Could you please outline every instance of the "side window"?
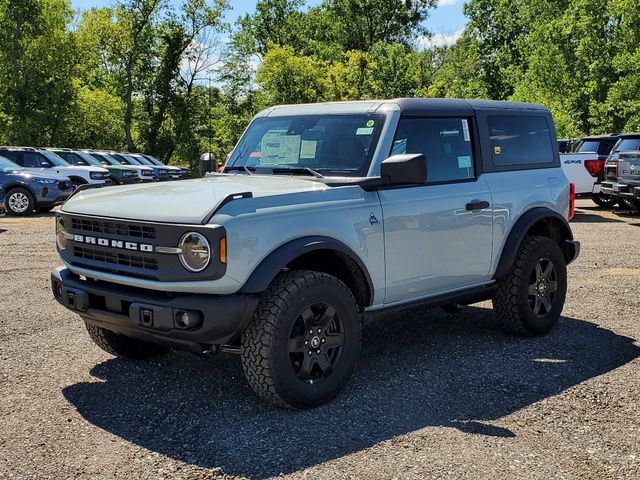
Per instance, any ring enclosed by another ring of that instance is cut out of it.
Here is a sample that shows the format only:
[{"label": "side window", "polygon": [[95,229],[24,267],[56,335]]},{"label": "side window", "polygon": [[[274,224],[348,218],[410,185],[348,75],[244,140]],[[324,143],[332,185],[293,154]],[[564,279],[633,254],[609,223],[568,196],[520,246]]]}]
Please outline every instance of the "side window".
[{"label": "side window", "polygon": [[427,179],[428,183],[444,182],[473,179],[475,175],[472,148],[469,125],[469,120],[465,118],[433,118],[429,119],[411,118],[401,118],[395,136],[391,151],[391,155],[407,153],[423,153],[427,160]]},{"label": "side window", "polygon": [[24,166],[24,161],[23,163],[22,158],[19,152],[15,151],[2,151],[2,156],[6,157],[7,158],[13,162],[21,166]]},{"label": "side window", "polygon": [[518,166],[536,164],[553,164],[554,156],[550,127],[544,116],[490,115],[488,119],[492,158],[494,166]]},{"label": "side window", "polygon": [[29,168],[40,168],[44,166],[43,164],[45,163],[51,166],[50,162],[43,156],[38,153],[29,151],[23,151],[22,155],[24,163],[24,167]]}]

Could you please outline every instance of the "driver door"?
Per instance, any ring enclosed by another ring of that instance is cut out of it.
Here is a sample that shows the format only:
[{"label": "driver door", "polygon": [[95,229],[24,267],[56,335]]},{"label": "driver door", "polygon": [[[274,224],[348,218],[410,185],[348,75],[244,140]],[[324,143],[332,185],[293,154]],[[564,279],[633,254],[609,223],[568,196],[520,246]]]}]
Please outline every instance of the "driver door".
[{"label": "driver door", "polygon": [[473,145],[471,118],[400,118],[391,154],[423,153],[427,160],[427,184],[379,191],[384,217],[386,281],[385,305],[420,299],[481,284],[488,281],[492,254],[492,218],[491,195],[484,177],[476,175],[478,151]]}]

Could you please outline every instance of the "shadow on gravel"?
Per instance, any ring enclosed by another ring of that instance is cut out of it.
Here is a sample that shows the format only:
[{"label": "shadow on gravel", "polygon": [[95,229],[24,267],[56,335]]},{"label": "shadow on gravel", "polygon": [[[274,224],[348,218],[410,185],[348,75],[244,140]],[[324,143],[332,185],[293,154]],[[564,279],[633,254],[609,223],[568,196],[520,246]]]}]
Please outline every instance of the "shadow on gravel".
[{"label": "shadow on gravel", "polygon": [[495,328],[491,310],[471,306],[455,317],[435,310],[376,321],[364,330],[362,362],[352,384],[333,402],[316,410],[296,412],[273,409],[256,398],[244,381],[238,358],[230,355],[208,360],[177,352],[157,360],[135,363],[114,359],[95,366],[90,373],[102,381],[75,384],[64,389],[63,395],[89,422],[132,443],[189,464],[207,468],[222,468],[225,473],[260,479],[313,466],[426,427],[450,427],[472,434],[514,438],[512,431],[488,423],[621,366],[640,356],[640,350],[633,340],[579,319],[564,318],[553,332],[544,338],[522,339],[504,335]]},{"label": "shadow on gravel", "polygon": [[601,216],[596,214],[585,213],[577,211],[576,214],[571,221],[573,223],[621,223],[624,221],[619,219],[608,217]]}]

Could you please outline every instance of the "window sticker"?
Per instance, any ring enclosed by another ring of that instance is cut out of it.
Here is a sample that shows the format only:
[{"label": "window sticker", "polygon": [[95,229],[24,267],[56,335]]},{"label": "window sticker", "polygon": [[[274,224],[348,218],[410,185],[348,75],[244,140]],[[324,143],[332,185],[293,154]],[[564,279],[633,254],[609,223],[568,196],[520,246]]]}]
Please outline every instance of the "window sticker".
[{"label": "window sticker", "polygon": [[302,140],[300,150],[300,159],[315,159],[316,157],[317,141]]},{"label": "window sticker", "polygon": [[470,140],[470,136],[468,120],[466,119],[462,119],[462,124],[464,139],[465,142],[469,142]]},{"label": "window sticker", "polygon": [[358,128],[356,132],[356,135],[371,135],[373,132],[373,127],[369,127],[367,128]]},{"label": "window sticker", "polygon": [[494,154],[496,155],[500,155],[501,153],[501,147],[499,146],[494,146]]},{"label": "window sticker", "polygon": [[268,132],[262,139],[261,145],[262,159],[261,164],[295,164],[299,162],[300,141],[300,136],[294,135],[284,135],[280,132]]},{"label": "window sticker", "polygon": [[471,156],[459,156],[457,157],[458,161],[458,167],[461,169],[467,168],[471,168],[472,166]]},{"label": "window sticker", "polygon": [[368,120],[366,126],[369,127],[373,127],[375,125],[375,121],[373,120]]}]

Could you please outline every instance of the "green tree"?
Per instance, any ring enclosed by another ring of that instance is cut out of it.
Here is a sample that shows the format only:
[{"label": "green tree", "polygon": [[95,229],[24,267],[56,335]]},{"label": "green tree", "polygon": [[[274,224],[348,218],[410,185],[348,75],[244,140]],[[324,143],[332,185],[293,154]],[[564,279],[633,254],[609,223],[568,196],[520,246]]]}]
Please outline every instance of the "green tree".
[{"label": "green tree", "polygon": [[74,53],[74,39],[67,29],[73,13],[67,0],[24,0],[20,1],[2,0],[0,4],[0,20],[2,24],[0,31],[0,103],[3,114],[2,121],[7,130],[6,140],[11,143],[34,145],[55,143],[61,134],[60,129],[64,122],[75,93],[72,80],[75,66]]}]

